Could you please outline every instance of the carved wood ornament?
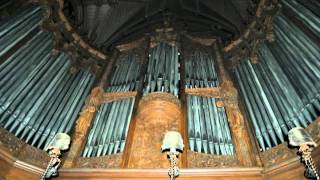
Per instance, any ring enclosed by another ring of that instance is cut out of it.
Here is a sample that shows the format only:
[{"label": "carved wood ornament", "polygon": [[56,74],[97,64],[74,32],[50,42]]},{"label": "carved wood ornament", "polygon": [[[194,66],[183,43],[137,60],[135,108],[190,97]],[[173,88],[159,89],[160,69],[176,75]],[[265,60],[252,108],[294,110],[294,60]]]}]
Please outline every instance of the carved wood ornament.
[{"label": "carved wood ornament", "polygon": [[272,1],[266,0],[261,0],[258,7],[256,14],[256,19],[249,25],[247,29],[238,39],[233,41],[225,47],[223,48],[225,59],[229,60],[228,69],[231,69],[238,64],[243,60],[249,57],[252,63],[258,63],[258,59],[256,53],[259,44],[265,41],[274,42],[273,25],[273,19],[277,14],[279,12],[280,8],[279,2],[276,0]]}]

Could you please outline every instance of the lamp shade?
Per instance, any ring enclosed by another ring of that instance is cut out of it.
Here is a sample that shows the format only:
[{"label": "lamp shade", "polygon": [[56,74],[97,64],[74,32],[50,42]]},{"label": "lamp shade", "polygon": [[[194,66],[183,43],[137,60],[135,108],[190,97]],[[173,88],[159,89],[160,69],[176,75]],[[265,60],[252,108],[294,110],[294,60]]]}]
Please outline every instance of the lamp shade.
[{"label": "lamp shade", "polygon": [[183,151],[184,146],[182,137],[180,133],[175,131],[168,131],[165,135],[164,140],[163,138],[163,143],[160,150],[165,151],[173,149],[181,151]]},{"label": "lamp shade", "polygon": [[304,128],[300,127],[295,127],[297,128],[292,128],[288,133],[289,144],[293,146],[300,146],[304,144],[310,145],[313,146],[317,146],[317,145],[313,140],[311,136]]},{"label": "lamp shade", "polygon": [[64,133],[57,133],[50,143],[49,144],[45,149],[46,151],[50,149],[55,148],[61,150],[67,150],[69,148],[70,140],[70,136],[68,134]]}]

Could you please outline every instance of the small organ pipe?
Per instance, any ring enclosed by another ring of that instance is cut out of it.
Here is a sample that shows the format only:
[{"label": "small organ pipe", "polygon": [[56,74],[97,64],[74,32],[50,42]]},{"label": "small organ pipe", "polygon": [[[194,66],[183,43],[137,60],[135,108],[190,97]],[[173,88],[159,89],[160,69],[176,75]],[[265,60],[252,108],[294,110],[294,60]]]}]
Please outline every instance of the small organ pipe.
[{"label": "small organ pipe", "polygon": [[127,52],[129,53],[121,54],[119,57],[115,65],[115,71],[112,76],[110,85],[108,86],[107,91],[110,92],[120,92],[134,91],[136,90],[139,79],[140,71],[140,67],[141,65],[139,61],[139,57],[137,55],[132,52]]},{"label": "small organ pipe", "polygon": [[214,87],[218,84],[217,80],[217,76],[215,70],[213,59],[206,51],[202,50],[198,50],[194,52],[190,55],[190,56],[186,58],[185,66],[186,72],[186,85],[184,85],[188,88],[196,88]]},{"label": "small organ pipe", "polygon": [[178,91],[179,89],[178,84],[180,80],[178,53],[177,47],[168,45],[168,44],[161,42],[160,44],[151,50],[151,52],[147,68],[147,72],[145,76],[145,86],[143,91],[145,95],[149,93],[158,91],[159,92],[167,92],[178,96],[179,92]]},{"label": "small organ pipe", "polygon": [[133,111],[134,98],[127,98],[127,99],[115,101],[101,105],[100,109],[95,119],[93,127],[90,132],[87,141],[86,145],[82,154],[83,157],[96,157],[109,155],[118,153],[123,151],[127,134],[128,128],[131,119],[132,109]]},{"label": "small organ pipe", "polygon": [[234,155],[234,150],[232,142],[230,130],[228,125],[227,118],[224,108],[216,107],[216,103],[214,98],[204,97],[199,96],[187,95],[188,105],[188,129],[190,150],[208,154],[227,155]]}]

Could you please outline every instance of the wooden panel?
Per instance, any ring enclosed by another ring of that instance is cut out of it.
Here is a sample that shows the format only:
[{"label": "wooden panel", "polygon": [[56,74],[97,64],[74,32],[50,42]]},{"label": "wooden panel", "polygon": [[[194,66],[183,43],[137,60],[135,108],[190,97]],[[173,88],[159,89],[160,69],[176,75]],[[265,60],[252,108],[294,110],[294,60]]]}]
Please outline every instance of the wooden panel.
[{"label": "wooden panel", "polygon": [[32,173],[29,171],[25,170],[15,167],[14,168],[10,170],[5,178],[7,180],[39,180],[41,176],[41,174]]},{"label": "wooden panel", "polygon": [[77,159],[77,163],[75,166],[75,168],[120,168],[121,166],[122,153],[117,153],[119,154],[115,154],[106,156],[95,157],[85,158],[81,157]]},{"label": "wooden panel", "polygon": [[[149,169],[151,170],[143,169],[139,169],[107,170],[103,170],[95,169],[97,170],[74,169],[65,169],[62,170],[58,179],[63,180],[81,179],[100,180],[102,179],[107,180],[115,179],[120,180],[134,180],[138,179],[145,180],[149,179],[156,180],[168,180],[167,169]],[[262,179],[261,174],[262,168],[224,168],[222,169],[181,169],[181,176],[178,177],[177,180],[210,180],[214,179],[221,180],[258,180]]]},{"label": "wooden panel", "polygon": [[2,146],[0,146],[0,177],[5,177],[6,180],[27,180],[25,179],[32,180],[36,180],[40,179],[40,175],[42,174],[43,170],[43,169],[37,167],[27,163],[18,160],[13,156],[14,154],[8,149]]},{"label": "wooden panel", "polygon": [[142,98],[139,104],[138,110],[136,118],[136,126],[133,134],[131,152],[129,152],[128,163],[128,168],[163,168],[168,167],[169,163],[167,159],[166,155],[161,153],[161,146],[164,135],[167,131],[180,131],[182,124],[182,115],[179,100],[174,96],[170,94],[166,93],[152,93]]},{"label": "wooden panel", "polygon": [[0,149],[0,177],[5,177],[9,171],[12,166],[14,162],[14,159],[7,151],[6,152],[2,146]]},{"label": "wooden panel", "polygon": [[[271,167],[264,169],[255,167],[247,168],[220,168],[204,169],[181,169],[181,176],[177,179],[186,180],[212,180],[214,179],[221,180],[283,180],[287,179],[294,180],[304,180],[303,174],[304,170],[303,164],[299,160],[298,155],[297,157],[275,164]],[[58,179],[63,180],[83,179],[98,180],[136,180],[138,179],[145,180],[149,179],[154,180],[168,180],[167,169],[100,169],[78,168],[74,168],[72,169],[60,169]],[[8,152],[1,150],[0,153],[0,176],[4,175],[7,180],[38,180],[43,169],[34,166],[17,160]],[[319,149],[316,150],[315,160],[320,156]],[[13,167],[9,170],[7,169]]]},{"label": "wooden panel", "polygon": [[195,152],[188,150],[187,157],[188,155],[188,168],[224,168],[239,167],[239,163],[236,157],[235,156],[221,155],[208,154]]},{"label": "wooden panel", "polygon": [[270,168],[265,169],[265,173],[264,171],[265,176],[264,179],[269,180],[284,180],[288,179],[293,180],[304,180],[307,178],[304,178],[304,165],[301,163],[300,162],[299,157],[297,157],[278,164],[274,164],[274,166]]}]

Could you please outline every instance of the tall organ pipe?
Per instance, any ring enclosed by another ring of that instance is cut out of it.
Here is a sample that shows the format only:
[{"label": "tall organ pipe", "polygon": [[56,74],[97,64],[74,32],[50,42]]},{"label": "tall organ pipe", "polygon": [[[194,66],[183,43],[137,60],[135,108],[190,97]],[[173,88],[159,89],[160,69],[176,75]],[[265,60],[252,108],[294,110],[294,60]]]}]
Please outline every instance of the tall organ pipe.
[{"label": "tall organ pipe", "polygon": [[[50,33],[39,30],[35,35],[9,56],[0,66],[0,126],[5,128],[10,132],[34,146],[40,148],[44,148],[52,139],[56,133],[61,132],[70,133],[77,116],[92,85],[95,77],[87,71],[81,70],[70,73],[71,65],[69,56],[61,52],[55,56],[51,55],[53,41],[53,37]],[[37,28],[40,29],[39,24],[41,20],[41,8],[32,6],[27,8],[0,26],[0,57],[2,56],[18,43],[32,31]]]},{"label": "tall organ pipe", "polygon": [[40,7],[29,7],[29,8],[17,15],[16,16],[13,20],[10,20],[0,26],[0,56],[4,55],[7,52],[16,44],[25,37],[33,30],[38,27],[41,21],[41,12],[42,12]]},{"label": "tall organ pipe", "polygon": [[[275,17],[274,24],[274,32],[276,41],[272,43],[265,42],[259,45],[257,52],[259,60],[258,64],[253,64],[248,60],[246,60],[235,67],[234,72],[252,124],[255,129],[255,135],[258,141],[262,151],[272,147],[284,141],[283,136],[287,135],[288,130],[298,126],[307,127],[320,113],[320,93],[319,89],[320,85],[320,47],[316,44],[297,26],[281,12]],[[286,0],[282,2],[287,8],[297,14],[299,19],[303,21],[305,26],[318,33],[320,26],[319,16],[316,16],[315,7],[300,0]],[[270,143],[269,138],[271,136],[272,144]],[[315,5],[320,3],[314,1]]]}]

